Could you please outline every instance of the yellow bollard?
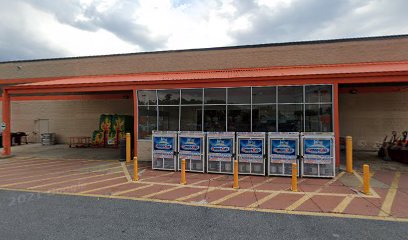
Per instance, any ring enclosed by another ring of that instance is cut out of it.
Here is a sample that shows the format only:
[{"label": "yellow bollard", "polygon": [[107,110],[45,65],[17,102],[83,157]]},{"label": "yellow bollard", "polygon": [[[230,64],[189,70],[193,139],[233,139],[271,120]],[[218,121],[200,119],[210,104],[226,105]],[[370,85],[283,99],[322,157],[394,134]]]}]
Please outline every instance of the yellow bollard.
[{"label": "yellow bollard", "polygon": [[136,157],[135,156],[133,160],[134,162],[134,172],[133,179],[134,181],[138,181],[139,180],[138,171],[138,158]]},{"label": "yellow bollard", "polygon": [[369,166],[368,164],[364,164],[363,167],[363,180],[364,186],[363,193],[367,195],[371,194],[370,193],[370,173]]},{"label": "yellow bollard", "polygon": [[346,170],[348,173],[352,173],[353,171],[353,154],[352,137],[350,136],[346,136]]},{"label": "yellow bollard", "polygon": [[298,191],[297,186],[297,178],[298,172],[297,163],[292,163],[292,190],[293,192],[297,192]]},{"label": "yellow bollard", "polygon": [[126,163],[128,163],[129,164],[131,160],[131,137],[130,133],[126,133]]},{"label": "yellow bollard", "polygon": [[186,180],[186,160],[184,159],[182,159],[181,164],[181,177],[180,184],[185,185],[186,185],[187,181]]},{"label": "yellow bollard", "polygon": [[235,189],[239,189],[238,176],[238,160],[234,160],[234,169],[233,167],[234,173],[234,179],[233,188]]}]

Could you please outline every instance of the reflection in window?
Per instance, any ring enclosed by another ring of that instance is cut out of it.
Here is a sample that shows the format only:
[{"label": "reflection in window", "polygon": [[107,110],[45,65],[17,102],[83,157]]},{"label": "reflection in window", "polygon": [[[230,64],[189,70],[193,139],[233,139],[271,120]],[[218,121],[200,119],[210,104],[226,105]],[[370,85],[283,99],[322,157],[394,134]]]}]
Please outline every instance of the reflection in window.
[{"label": "reflection in window", "polygon": [[303,120],[302,122],[303,116],[302,105],[300,104],[281,104],[279,105],[278,106],[278,131],[281,132],[302,132],[303,126]]},{"label": "reflection in window", "polygon": [[226,131],[226,108],[225,104],[220,106],[205,106],[204,109],[204,131],[214,131],[219,132]]},{"label": "reflection in window", "polygon": [[214,88],[210,89],[204,89],[204,96],[205,104],[225,104],[226,102],[226,89],[224,88]]},{"label": "reflection in window", "polygon": [[276,106],[274,105],[254,105],[252,109],[252,122],[253,126],[252,131],[255,132],[275,132],[276,130]]},{"label": "reflection in window", "polygon": [[181,121],[180,125],[181,131],[202,131],[202,106],[181,106],[181,117],[180,121]]},{"label": "reflection in window", "polygon": [[139,139],[150,139],[152,134],[152,131],[157,129],[157,110],[156,106],[139,106],[138,119],[138,131]]},{"label": "reflection in window", "polygon": [[181,104],[202,104],[203,100],[203,89],[182,89],[181,91],[181,95],[182,99],[181,100]]},{"label": "reflection in window", "polygon": [[249,105],[229,105],[228,108],[228,131],[239,132],[250,132],[251,130],[251,106]]},{"label": "reflection in window", "polygon": [[305,99],[306,103],[310,103],[327,102],[332,102],[332,86],[330,85],[313,85],[311,86],[305,86]]},{"label": "reflection in window", "polygon": [[179,105],[180,96],[180,92],[177,88],[176,90],[158,90],[157,95],[158,95],[159,105]]},{"label": "reflection in window", "polygon": [[[287,86],[251,87],[233,88],[186,89],[158,90],[138,90],[139,114],[139,138],[143,139],[150,138],[152,130],[157,130],[184,131],[225,131],[284,132],[290,131],[299,132],[303,131],[314,132],[333,132],[332,111],[332,85],[306,85],[304,86]],[[159,119],[157,119],[157,107],[159,111]]]},{"label": "reflection in window", "polygon": [[152,90],[140,91],[141,90],[137,91],[138,100],[138,104],[141,105],[156,105],[157,100],[156,95],[156,90]]},{"label": "reflection in window", "polygon": [[331,132],[332,130],[332,108],[331,104],[308,104],[306,105],[305,114],[305,131],[308,132]]},{"label": "reflection in window", "polygon": [[281,103],[302,103],[303,101],[303,86],[279,86],[278,89],[278,102]]},{"label": "reflection in window", "polygon": [[244,87],[240,88],[228,88],[227,91],[227,103],[230,104],[251,104],[251,88],[249,87]]},{"label": "reflection in window", "polygon": [[178,131],[179,129],[179,107],[177,106],[159,106],[159,123],[158,130],[165,131]]},{"label": "reflection in window", "polygon": [[252,100],[253,104],[264,103],[275,103],[276,101],[276,87],[253,87],[252,92]]}]

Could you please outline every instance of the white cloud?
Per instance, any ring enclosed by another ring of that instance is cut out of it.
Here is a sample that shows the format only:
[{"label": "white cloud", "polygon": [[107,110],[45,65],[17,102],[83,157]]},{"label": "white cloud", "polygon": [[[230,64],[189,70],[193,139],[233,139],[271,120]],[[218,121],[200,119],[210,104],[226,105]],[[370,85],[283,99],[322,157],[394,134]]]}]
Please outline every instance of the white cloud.
[{"label": "white cloud", "polygon": [[0,0],[0,14],[2,18],[0,25],[0,61],[5,60],[104,54],[175,49],[195,48],[291,41],[352,37],[408,33],[408,16],[405,11],[408,7],[407,1],[401,0],[387,1],[379,0],[211,0],[59,0]]}]

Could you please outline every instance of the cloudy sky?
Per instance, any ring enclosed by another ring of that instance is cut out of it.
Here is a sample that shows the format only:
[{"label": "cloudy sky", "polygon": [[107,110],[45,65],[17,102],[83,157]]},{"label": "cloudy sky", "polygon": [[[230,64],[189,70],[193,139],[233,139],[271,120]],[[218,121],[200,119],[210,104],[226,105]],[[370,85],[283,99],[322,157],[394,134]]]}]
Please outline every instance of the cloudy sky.
[{"label": "cloudy sky", "polygon": [[408,1],[404,0],[0,0],[0,61],[94,55],[178,49],[200,48],[252,44],[355,37],[402,34],[408,34]]}]

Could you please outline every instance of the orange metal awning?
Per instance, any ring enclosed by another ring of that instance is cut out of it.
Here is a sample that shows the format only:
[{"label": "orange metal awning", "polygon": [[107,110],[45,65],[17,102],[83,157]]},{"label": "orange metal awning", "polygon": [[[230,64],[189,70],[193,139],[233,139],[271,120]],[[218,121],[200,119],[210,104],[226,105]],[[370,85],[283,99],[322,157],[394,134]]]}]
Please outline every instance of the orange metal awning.
[{"label": "orange metal awning", "polygon": [[300,80],[304,79],[306,84],[311,79],[328,79],[332,81],[336,80],[339,83],[348,81],[347,78],[355,77],[396,76],[408,76],[408,62],[388,62],[386,63],[371,63],[349,64],[325,65],[301,66],[260,68],[240,69],[214,70],[182,72],[147,73],[127,75],[93,76],[75,77],[55,80],[35,82],[7,87],[10,93],[28,92],[32,90],[36,91],[42,89],[72,88],[91,87],[99,87],[110,86],[110,90],[114,85],[117,91],[125,88],[130,89],[139,85],[164,85],[175,83],[182,84],[205,83],[211,85],[212,83],[217,84],[221,82],[230,82],[265,80]]}]

